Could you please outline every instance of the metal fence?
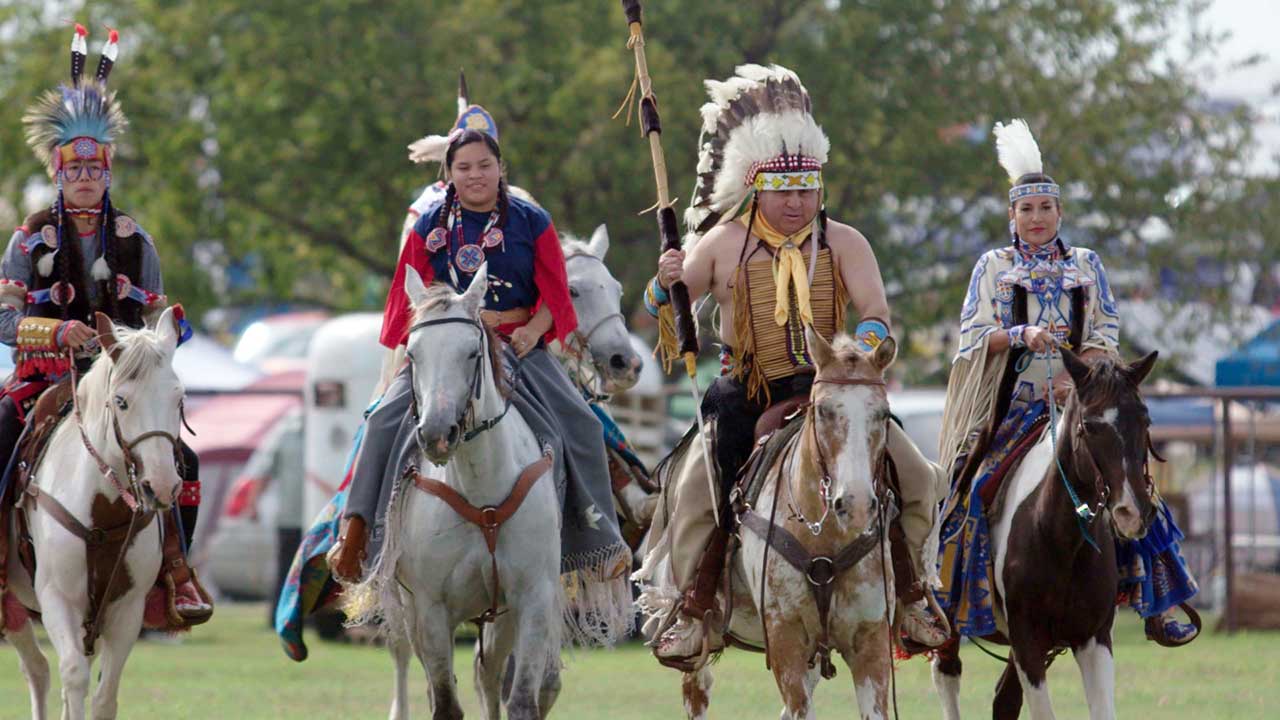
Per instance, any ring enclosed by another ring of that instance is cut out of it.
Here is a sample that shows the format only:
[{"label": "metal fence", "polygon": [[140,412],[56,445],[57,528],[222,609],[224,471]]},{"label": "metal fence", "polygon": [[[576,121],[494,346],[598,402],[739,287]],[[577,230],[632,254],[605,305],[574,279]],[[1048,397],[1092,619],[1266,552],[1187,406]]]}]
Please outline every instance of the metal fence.
[{"label": "metal fence", "polygon": [[[1193,478],[1207,467],[1209,479],[1209,528],[1187,527],[1186,555],[1202,584],[1203,603],[1220,606],[1222,629],[1230,633],[1238,627],[1237,579],[1240,566],[1250,572],[1273,573],[1280,569],[1280,531],[1277,527],[1275,484],[1265,470],[1280,461],[1280,418],[1273,412],[1280,401],[1280,387],[1218,387],[1145,392],[1146,398],[1195,399],[1211,404],[1213,419],[1211,423],[1153,429],[1153,441],[1162,446],[1180,443],[1195,449],[1191,464],[1178,460],[1171,472],[1184,472]],[[1172,492],[1165,494],[1180,522],[1186,524],[1197,513],[1195,488],[1184,487],[1182,493]],[[1248,498],[1236,495],[1242,479],[1249,481]],[[1240,459],[1248,460],[1251,477],[1241,478]],[[1236,526],[1242,513],[1247,523],[1243,528]],[[1262,491],[1255,475],[1263,473]]]}]

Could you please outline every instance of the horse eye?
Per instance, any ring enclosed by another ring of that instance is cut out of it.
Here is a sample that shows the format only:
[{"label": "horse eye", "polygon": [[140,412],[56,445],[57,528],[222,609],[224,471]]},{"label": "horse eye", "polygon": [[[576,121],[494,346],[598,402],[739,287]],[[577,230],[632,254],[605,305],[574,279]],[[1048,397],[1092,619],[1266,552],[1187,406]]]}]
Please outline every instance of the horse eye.
[{"label": "horse eye", "polygon": [[574,288],[570,286],[569,291],[571,298],[578,298],[581,294]]},{"label": "horse eye", "polygon": [[114,398],[116,407],[121,410],[124,411],[128,409],[128,404],[126,400],[122,397],[118,395]]}]

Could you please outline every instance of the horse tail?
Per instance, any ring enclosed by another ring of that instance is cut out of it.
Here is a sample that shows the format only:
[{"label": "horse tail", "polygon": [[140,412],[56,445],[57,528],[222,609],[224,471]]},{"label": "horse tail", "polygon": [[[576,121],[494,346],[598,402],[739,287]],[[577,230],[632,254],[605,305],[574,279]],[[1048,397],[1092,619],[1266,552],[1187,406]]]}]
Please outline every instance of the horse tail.
[{"label": "horse tail", "polygon": [[407,494],[404,490],[410,485],[401,478],[394,483],[385,516],[382,549],[365,579],[358,583],[344,588],[342,608],[347,617],[346,627],[374,624],[377,628],[377,634],[391,642],[408,642],[407,616],[400,594],[396,574],[402,549],[401,537]]}]

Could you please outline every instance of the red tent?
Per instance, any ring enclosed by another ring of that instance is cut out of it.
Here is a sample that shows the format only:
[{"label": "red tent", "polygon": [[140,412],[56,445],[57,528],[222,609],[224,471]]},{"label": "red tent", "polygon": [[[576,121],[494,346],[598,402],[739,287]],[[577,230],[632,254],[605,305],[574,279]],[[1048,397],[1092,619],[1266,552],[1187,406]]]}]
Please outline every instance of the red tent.
[{"label": "red tent", "polygon": [[[202,463],[245,463],[258,443],[272,426],[289,411],[301,404],[305,373],[298,371],[269,376],[248,386],[249,393],[230,393],[213,397],[200,403],[189,412],[187,420],[196,435],[186,441],[196,451]],[[266,391],[277,391],[281,394],[260,394]]]}]

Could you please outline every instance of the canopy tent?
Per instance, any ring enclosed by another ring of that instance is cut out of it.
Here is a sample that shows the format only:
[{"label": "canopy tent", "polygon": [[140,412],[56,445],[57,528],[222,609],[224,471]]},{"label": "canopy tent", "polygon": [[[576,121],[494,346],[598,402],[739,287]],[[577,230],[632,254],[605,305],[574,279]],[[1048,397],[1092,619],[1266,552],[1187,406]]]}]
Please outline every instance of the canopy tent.
[{"label": "canopy tent", "polygon": [[231,352],[203,334],[197,333],[176,351],[174,358],[174,368],[188,392],[202,393],[215,392],[229,392],[243,389],[262,377],[262,373],[252,366],[235,360]]},{"label": "canopy tent", "polygon": [[1215,368],[1215,381],[1218,386],[1238,387],[1243,386],[1280,386],[1280,320],[1273,322],[1238,349],[1217,361]]}]

